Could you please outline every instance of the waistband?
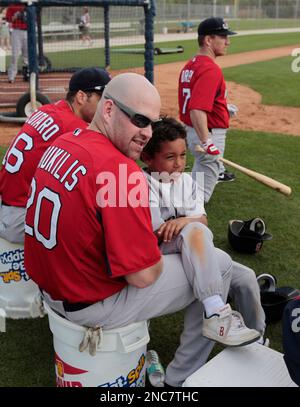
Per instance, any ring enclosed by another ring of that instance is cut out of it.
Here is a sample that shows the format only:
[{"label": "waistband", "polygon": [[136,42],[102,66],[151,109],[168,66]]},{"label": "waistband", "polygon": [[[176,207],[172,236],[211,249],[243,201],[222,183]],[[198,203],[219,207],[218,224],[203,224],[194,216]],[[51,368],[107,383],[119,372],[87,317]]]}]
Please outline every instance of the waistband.
[{"label": "waistband", "polygon": [[88,307],[92,305],[93,304],[81,303],[68,303],[67,301],[63,301],[63,306],[65,311],[68,312],[72,312],[79,311]]},{"label": "waistband", "polygon": [[[92,305],[91,303],[70,303],[67,301],[63,301],[53,300],[49,294],[39,287],[42,297],[46,297],[45,296],[55,303],[59,303],[60,304],[59,307],[62,313],[62,308],[63,308],[65,312],[72,312],[79,311],[88,307]],[[52,307],[48,304],[50,307],[59,312],[59,309],[55,309],[55,307]]]}]

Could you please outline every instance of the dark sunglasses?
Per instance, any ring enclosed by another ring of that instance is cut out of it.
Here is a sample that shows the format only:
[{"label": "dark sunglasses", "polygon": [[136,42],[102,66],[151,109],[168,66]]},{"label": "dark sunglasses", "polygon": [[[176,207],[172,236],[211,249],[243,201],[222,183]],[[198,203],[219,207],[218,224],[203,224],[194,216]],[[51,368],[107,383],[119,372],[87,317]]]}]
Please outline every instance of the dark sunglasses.
[{"label": "dark sunglasses", "polygon": [[155,120],[157,121],[153,121],[147,117],[139,113],[138,113],[113,97],[106,93],[105,98],[108,99],[112,100],[117,107],[129,118],[132,124],[139,128],[144,128],[157,122],[161,121],[161,119]]}]

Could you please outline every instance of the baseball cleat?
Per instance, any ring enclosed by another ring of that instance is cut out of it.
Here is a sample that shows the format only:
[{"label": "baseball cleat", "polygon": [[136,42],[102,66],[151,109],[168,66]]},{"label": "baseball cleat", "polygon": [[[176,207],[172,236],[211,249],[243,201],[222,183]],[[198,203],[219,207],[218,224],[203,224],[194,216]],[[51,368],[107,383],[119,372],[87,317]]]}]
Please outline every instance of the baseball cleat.
[{"label": "baseball cleat", "polygon": [[243,346],[256,341],[260,338],[261,334],[257,331],[246,327],[243,318],[239,312],[232,310],[229,304],[227,304],[216,313],[208,318],[204,315],[202,332],[203,336],[226,346]]},{"label": "baseball cleat", "polygon": [[225,171],[224,172],[219,174],[218,178],[217,183],[224,182],[231,182],[235,180],[235,175],[232,173]]}]

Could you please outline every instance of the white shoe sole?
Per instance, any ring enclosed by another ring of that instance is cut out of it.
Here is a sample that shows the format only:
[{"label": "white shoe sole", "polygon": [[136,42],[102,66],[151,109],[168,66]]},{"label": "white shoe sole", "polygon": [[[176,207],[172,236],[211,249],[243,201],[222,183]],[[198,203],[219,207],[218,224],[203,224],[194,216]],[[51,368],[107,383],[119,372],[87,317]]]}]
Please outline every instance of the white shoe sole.
[{"label": "white shoe sole", "polygon": [[225,346],[232,347],[238,347],[247,345],[257,341],[260,337],[260,335],[258,332],[256,336],[250,339],[249,338],[242,341],[238,343],[233,344],[229,342],[226,341],[226,338],[223,340],[219,337],[204,332],[203,330],[202,334],[203,336],[220,344]]}]

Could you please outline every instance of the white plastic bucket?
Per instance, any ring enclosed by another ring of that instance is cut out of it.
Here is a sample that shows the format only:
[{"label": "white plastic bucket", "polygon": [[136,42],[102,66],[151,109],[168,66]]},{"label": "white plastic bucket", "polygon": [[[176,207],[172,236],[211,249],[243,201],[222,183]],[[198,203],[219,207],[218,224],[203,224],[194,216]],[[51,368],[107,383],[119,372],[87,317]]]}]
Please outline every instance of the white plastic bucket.
[{"label": "white plastic bucket", "polygon": [[33,318],[44,315],[41,307],[42,303],[40,297],[40,293],[38,287],[31,279],[25,271],[24,262],[24,245],[11,243],[4,239],[0,238],[0,308],[4,309],[7,317],[12,318]]},{"label": "white plastic bucket", "polygon": [[82,352],[79,351],[79,346],[85,335],[87,328],[81,326],[73,323],[61,317],[44,304],[45,309],[48,314],[50,330],[53,334],[53,341],[55,353],[55,360],[56,382],[58,387],[145,387],[145,381],[146,365],[145,365],[147,345],[150,339],[148,329],[147,321],[131,324],[124,327],[102,331],[103,335],[100,343],[97,347],[96,355],[92,357],[87,349]]}]

